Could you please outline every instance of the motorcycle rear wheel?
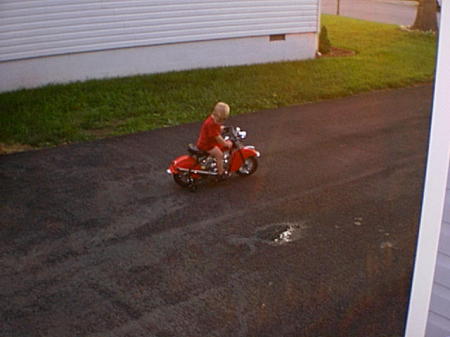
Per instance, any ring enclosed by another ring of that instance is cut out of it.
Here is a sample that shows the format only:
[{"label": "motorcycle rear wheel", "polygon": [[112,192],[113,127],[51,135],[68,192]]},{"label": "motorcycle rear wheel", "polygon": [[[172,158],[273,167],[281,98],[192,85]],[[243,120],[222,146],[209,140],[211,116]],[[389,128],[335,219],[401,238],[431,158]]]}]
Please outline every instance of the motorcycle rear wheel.
[{"label": "motorcycle rear wheel", "polygon": [[173,174],[173,178],[176,183],[182,187],[189,187],[193,185],[194,184],[194,180],[189,172],[181,172],[183,173],[179,173]]},{"label": "motorcycle rear wheel", "polygon": [[249,157],[245,159],[243,165],[237,170],[237,174],[244,177],[252,174],[257,170],[258,166],[258,162],[256,158],[254,157]]}]

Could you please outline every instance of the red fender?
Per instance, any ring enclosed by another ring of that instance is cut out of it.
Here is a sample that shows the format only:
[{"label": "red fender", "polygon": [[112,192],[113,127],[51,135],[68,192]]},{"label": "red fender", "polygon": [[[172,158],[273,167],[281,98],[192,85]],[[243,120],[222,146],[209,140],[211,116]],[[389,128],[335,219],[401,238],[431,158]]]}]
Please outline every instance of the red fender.
[{"label": "red fender", "polygon": [[198,164],[196,160],[196,159],[191,156],[187,155],[182,155],[172,161],[168,169],[169,172],[173,174],[179,173],[178,168],[193,169],[198,169]]},{"label": "red fender", "polygon": [[232,153],[230,171],[233,172],[237,171],[243,164],[244,160],[249,157],[258,157],[261,155],[260,154],[254,147],[250,146],[246,146]]}]

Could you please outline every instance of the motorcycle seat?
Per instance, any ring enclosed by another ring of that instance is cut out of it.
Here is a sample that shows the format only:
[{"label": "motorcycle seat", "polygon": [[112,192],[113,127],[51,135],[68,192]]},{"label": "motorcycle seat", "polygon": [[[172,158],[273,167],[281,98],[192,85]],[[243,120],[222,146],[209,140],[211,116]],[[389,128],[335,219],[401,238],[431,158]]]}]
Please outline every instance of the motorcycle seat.
[{"label": "motorcycle seat", "polygon": [[188,147],[188,152],[192,155],[198,156],[199,157],[206,156],[209,154],[205,151],[200,150],[193,144],[189,144]]}]

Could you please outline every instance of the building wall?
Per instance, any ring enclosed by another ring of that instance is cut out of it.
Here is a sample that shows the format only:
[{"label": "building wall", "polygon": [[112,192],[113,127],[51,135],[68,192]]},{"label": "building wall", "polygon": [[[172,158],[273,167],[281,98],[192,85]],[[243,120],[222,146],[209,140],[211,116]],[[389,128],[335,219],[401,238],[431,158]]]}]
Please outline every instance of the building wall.
[{"label": "building wall", "polygon": [[[1,0],[0,8],[0,91],[49,83],[104,77],[222,65],[231,65],[313,57],[317,46],[316,35],[319,17],[319,0],[231,0],[223,1],[201,0],[40,0]],[[50,72],[52,68],[65,70],[63,78],[53,77],[49,72],[44,78],[40,69],[29,71],[40,65]],[[269,35],[286,34],[286,41],[269,41]],[[222,52],[227,51],[227,55],[220,55],[214,48]],[[216,41],[210,47],[205,41]],[[250,36],[257,42],[249,42]]]},{"label": "building wall", "polygon": [[316,36],[312,33],[307,34],[287,34],[285,40],[272,42],[268,36],[249,38],[232,39],[192,42],[144,47],[118,49],[74,54],[66,54],[49,57],[30,58],[30,59],[0,62],[0,91],[7,91],[22,87],[29,88],[53,82],[64,83],[73,81],[100,78],[124,76],[188,69],[232,65],[238,65],[310,58],[314,57],[316,46]]},{"label": "building wall", "polygon": [[449,173],[449,177],[447,180],[447,185],[442,224],[438,249],[438,253],[433,285],[426,333],[425,337],[446,337],[450,336],[450,170]]}]

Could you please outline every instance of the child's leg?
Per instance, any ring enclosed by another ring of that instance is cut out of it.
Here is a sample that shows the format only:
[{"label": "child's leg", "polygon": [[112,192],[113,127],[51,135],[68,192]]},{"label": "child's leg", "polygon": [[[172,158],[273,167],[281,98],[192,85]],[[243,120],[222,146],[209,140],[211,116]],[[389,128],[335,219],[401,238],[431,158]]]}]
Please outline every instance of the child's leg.
[{"label": "child's leg", "polygon": [[215,147],[207,152],[213,156],[216,160],[218,172],[219,175],[221,175],[224,173],[223,160],[223,152],[217,147]]}]

